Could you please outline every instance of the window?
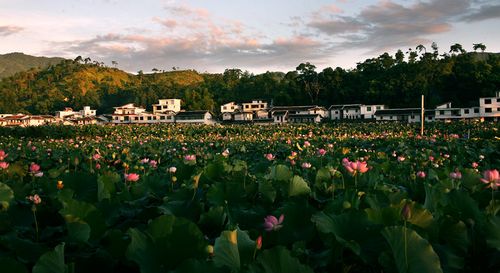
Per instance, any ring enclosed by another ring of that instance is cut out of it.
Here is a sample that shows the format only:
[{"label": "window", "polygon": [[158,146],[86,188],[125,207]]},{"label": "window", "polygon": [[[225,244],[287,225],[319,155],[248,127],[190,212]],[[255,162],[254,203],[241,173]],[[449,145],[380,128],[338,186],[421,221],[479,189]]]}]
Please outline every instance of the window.
[{"label": "window", "polygon": [[223,106],[223,110],[227,110],[227,107],[225,106]]},{"label": "window", "polygon": [[500,112],[500,106],[498,109],[497,107],[497,112]]},{"label": "window", "polygon": [[492,113],[492,108],[485,108],[485,113]]},{"label": "window", "polygon": [[380,106],[376,106],[376,109],[379,110],[382,108]]},{"label": "window", "polygon": [[496,101],[498,103],[500,103],[500,98],[497,98]]},{"label": "window", "polygon": [[464,112],[465,114],[469,114],[470,110],[469,112],[469,109],[465,109]]},{"label": "window", "polygon": [[479,113],[479,109],[477,108],[475,108],[474,111],[474,113]]},{"label": "window", "polygon": [[249,108],[249,105],[245,105],[245,108]]},{"label": "window", "polygon": [[367,111],[371,111],[371,107],[367,107]]},{"label": "window", "polygon": [[484,102],[486,104],[491,104],[491,99],[485,99]]},{"label": "window", "polygon": [[440,110],[439,113],[440,115],[444,115],[445,113],[445,111],[444,110]]}]

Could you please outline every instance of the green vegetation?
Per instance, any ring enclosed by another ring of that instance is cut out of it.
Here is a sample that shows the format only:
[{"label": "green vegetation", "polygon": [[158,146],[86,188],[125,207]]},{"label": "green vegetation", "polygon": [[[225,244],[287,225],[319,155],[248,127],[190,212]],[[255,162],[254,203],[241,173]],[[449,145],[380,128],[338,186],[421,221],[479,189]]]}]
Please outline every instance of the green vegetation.
[{"label": "green vegetation", "polygon": [[[349,272],[353,273],[370,272],[497,272],[500,267],[500,193],[500,147],[498,123],[458,123],[432,123],[424,136],[417,135],[418,126],[405,124],[380,123],[256,126],[195,126],[172,124],[160,124],[148,126],[71,126],[24,128],[0,128],[0,267],[3,272],[132,272],[152,273],[181,272]],[[473,135],[462,137],[469,130]]]},{"label": "green vegetation", "polygon": [[11,76],[18,72],[25,71],[34,68],[45,68],[50,65],[54,65],[64,60],[63,58],[58,58],[56,57],[52,58],[42,57],[38,57],[22,54],[24,53],[10,53],[8,54],[0,55],[0,79],[2,78]]},{"label": "green vegetation", "polygon": [[[500,89],[500,55],[491,53],[465,52],[460,44],[452,45],[449,52],[441,54],[434,43],[428,51],[422,44],[404,53],[400,50],[393,56],[387,53],[361,62],[352,70],[328,67],[319,72],[313,64],[307,63],[298,64],[296,70],[285,73],[279,72],[268,72],[256,75],[237,69],[227,69],[221,74],[201,74],[193,70],[165,72],[154,68],[152,73],[144,73],[140,70],[135,76],[114,68],[107,67],[102,63],[78,57],[74,60],[66,60],[56,65],[52,65],[45,69],[31,69],[3,79],[0,83],[0,113],[26,112],[36,114],[53,112],[69,106],[78,109],[85,105],[95,108],[101,113],[112,113],[113,107],[132,102],[148,108],[160,98],[182,98],[186,110],[205,109],[217,112],[221,104],[231,101],[244,101],[258,98],[267,100],[275,105],[292,105],[315,104],[326,106],[345,103],[385,104],[391,107],[419,107],[421,93],[425,95],[427,107],[433,107],[440,103],[451,101],[458,107],[477,103],[477,98],[491,96]],[[474,49],[484,51],[485,45],[475,44]]]}]

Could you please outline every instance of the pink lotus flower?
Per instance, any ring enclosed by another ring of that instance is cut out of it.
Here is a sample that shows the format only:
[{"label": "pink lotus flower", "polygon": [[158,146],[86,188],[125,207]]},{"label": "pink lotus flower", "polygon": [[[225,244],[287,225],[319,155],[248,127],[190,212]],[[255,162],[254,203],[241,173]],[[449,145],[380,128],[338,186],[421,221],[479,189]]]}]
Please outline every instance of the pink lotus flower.
[{"label": "pink lotus flower", "polygon": [[96,161],[100,159],[101,157],[101,155],[99,154],[94,154],[92,158],[93,158],[94,161]]},{"label": "pink lotus flower", "polygon": [[139,174],[133,173],[129,173],[131,174],[125,174],[125,180],[128,182],[134,182],[138,181],[140,177]]},{"label": "pink lotus flower", "polygon": [[32,173],[36,173],[40,171],[40,165],[39,165],[35,163],[31,163],[30,168],[29,166],[29,171]]},{"label": "pink lotus flower", "polygon": [[228,149],[226,149],[222,152],[222,156],[223,156],[227,158],[228,157],[230,153]]},{"label": "pink lotus flower", "polygon": [[301,167],[305,169],[307,169],[311,168],[312,164],[311,166],[311,163],[305,162],[301,164]]},{"label": "pink lotus flower", "polygon": [[310,142],[309,141],[305,141],[303,145],[303,147],[307,147],[311,146]]},{"label": "pink lotus flower", "polygon": [[194,155],[186,155],[185,157],[184,155],[184,160],[190,162],[196,161],[196,156]]},{"label": "pink lotus flower", "polygon": [[174,166],[173,166],[169,168],[168,171],[173,174],[174,173],[176,172],[177,168]]},{"label": "pink lotus flower", "polygon": [[397,158],[398,162],[402,162],[405,161],[405,157],[404,156],[400,156]]},{"label": "pink lotus flower", "polygon": [[0,162],[0,169],[3,169],[1,170],[6,169],[9,167],[9,163],[5,162],[1,161],[3,162]]},{"label": "pink lotus flower", "polygon": [[155,160],[151,160],[150,159],[149,164],[152,168],[157,168],[157,166],[158,162]]},{"label": "pink lotus flower", "polygon": [[462,178],[462,176],[461,172],[457,169],[456,168],[455,172],[451,172],[449,175],[451,179],[458,180]]},{"label": "pink lotus flower", "polygon": [[346,158],[345,157],[342,161],[342,163],[345,169],[350,173],[354,175],[355,174],[359,172],[360,173],[364,173],[368,171],[369,169],[366,162],[362,162],[358,160],[359,161],[353,162],[350,161]]},{"label": "pink lotus flower", "polygon": [[429,156],[429,161],[432,161],[430,162],[434,161],[434,157],[433,156]]},{"label": "pink lotus flower", "polygon": [[39,195],[37,194],[33,195],[31,195],[27,197],[27,199],[34,203],[36,205],[40,204],[42,200],[41,199]]},{"label": "pink lotus flower", "polygon": [[147,164],[150,160],[149,158],[143,158],[140,162],[143,164]]},{"label": "pink lotus flower", "polygon": [[472,168],[476,169],[479,165],[478,163],[474,162],[471,164]]},{"label": "pink lotus flower", "polygon": [[495,190],[500,186],[500,175],[498,170],[494,169],[490,170],[488,170],[484,171],[483,176],[483,178],[480,178],[480,181],[486,184],[488,184],[487,188],[489,187]]},{"label": "pink lotus flower", "polygon": [[2,161],[9,155],[7,154],[6,154],[4,150],[0,150],[0,161]]},{"label": "pink lotus flower", "polygon": [[284,220],[284,216],[282,213],[279,218],[279,219],[272,215],[266,216],[264,219],[264,229],[267,231],[276,231],[282,228],[282,224]]},{"label": "pink lotus flower", "polygon": [[102,166],[98,163],[96,163],[95,168],[99,170],[101,167]]},{"label": "pink lotus flower", "polygon": [[264,155],[267,160],[271,161],[275,159],[275,156],[273,154],[269,153],[270,154],[266,154]]},{"label": "pink lotus flower", "polygon": [[416,174],[417,177],[424,179],[426,177],[426,173],[423,171],[418,171]]},{"label": "pink lotus flower", "polygon": [[319,149],[317,152],[317,153],[319,156],[323,156],[327,153],[325,149]]}]

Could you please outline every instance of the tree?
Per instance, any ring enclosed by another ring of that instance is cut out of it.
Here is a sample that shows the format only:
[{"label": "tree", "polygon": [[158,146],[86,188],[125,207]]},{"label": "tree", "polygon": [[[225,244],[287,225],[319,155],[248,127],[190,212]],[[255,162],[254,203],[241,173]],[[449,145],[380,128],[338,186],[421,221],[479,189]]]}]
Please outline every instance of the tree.
[{"label": "tree", "polygon": [[476,49],[481,49],[482,52],[484,52],[486,48],[486,46],[484,44],[480,43],[476,44],[473,44],[473,50],[476,51],[478,50]]},{"label": "tree", "polygon": [[432,41],[431,47],[433,51],[433,58],[436,59],[437,59],[438,55],[439,55],[438,48],[438,47],[437,43],[433,42]]},{"label": "tree", "polygon": [[404,62],[404,53],[400,50],[398,50],[395,55],[396,64],[400,64]]},{"label": "tree", "polygon": [[418,50],[420,54],[422,52],[423,50],[425,54],[426,52],[426,47],[421,44],[419,44],[416,48],[416,50]]},{"label": "tree", "polygon": [[463,48],[461,44],[455,43],[457,44],[455,44],[451,46],[450,45],[450,49],[449,53],[455,53],[462,54],[466,52]]},{"label": "tree", "polygon": [[305,91],[309,96],[313,104],[317,103],[318,98],[320,91],[320,86],[318,80],[318,75],[316,71],[315,72],[316,66],[307,62],[306,63],[302,63],[295,69],[298,73],[298,80],[302,85]]}]

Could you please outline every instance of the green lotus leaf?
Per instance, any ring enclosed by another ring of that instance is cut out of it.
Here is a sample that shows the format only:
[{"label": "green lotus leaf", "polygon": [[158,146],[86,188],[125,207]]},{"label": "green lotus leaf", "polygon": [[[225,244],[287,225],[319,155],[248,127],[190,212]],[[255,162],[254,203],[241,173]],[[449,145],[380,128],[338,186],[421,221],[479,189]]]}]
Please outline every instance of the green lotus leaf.
[{"label": "green lotus leaf", "polygon": [[395,226],[391,227],[387,227],[382,230],[382,234],[387,241],[391,249],[392,253],[398,272],[403,273],[419,273],[423,272],[434,273],[439,273],[443,272],[440,260],[433,248],[428,241],[423,238],[413,230],[400,226]]}]

